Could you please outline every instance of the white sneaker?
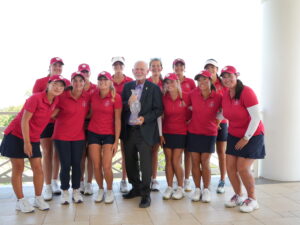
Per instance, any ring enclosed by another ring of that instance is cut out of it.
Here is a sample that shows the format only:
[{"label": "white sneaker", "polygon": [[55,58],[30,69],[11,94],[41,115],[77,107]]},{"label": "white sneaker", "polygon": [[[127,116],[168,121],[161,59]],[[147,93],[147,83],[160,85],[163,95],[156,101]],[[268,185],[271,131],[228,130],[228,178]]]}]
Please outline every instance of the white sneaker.
[{"label": "white sneaker", "polygon": [[92,183],[87,183],[85,186],[84,191],[84,195],[92,195],[93,194],[93,190]]},{"label": "white sneaker", "polygon": [[33,206],[37,208],[42,211],[49,210],[49,208],[50,208],[48,203],[45,202],[42,196],[36,196],[33,203]]},{"label": "white sneaker", "polygon": [[73,189],[72,198],[75,203],[82,203],[83,201],[82,195],[81,194],[79,190],[80,189]]},{"label": "white sneaker", "polygon": [[202,202],[203,202],[207,203],[211,201],[211,194],[209,190],[210,189],[205,188],[203,191],[202,196]]},{"label": "white sneaker", "polygon": [[23,213],[29,213],[34,212],[34,207],[30,204],[28,200],[24,198],[20,199],[18,199],[16,205],[16,210],[21,211]]},{"label": "white sneaker", "polygon": [[243,212],[248,213],[253,211],[259,208],[258,202],[254,199],[248,198],[245,200],[244,201],[240,207],[240,211]]},{"label": "white sneaker", "polygon": [[129,192],[128,185],[126,180],[121,180],[120,185],[120,191],[121,193],[125,193]]},{"label": "white sneaker", "polygon": [[50,185],[46,185],[45,187],[43,196],[45,201],[49,201],[52,200],[53,195],[52,190],[52,186]]},{"label": "white sneaker", "polygon": [[185,179],[184,182],[184,191],[189,192],[193,191],[192,190],[191,183],[189,179]]},{"label": "white sneaker", "polygon": [[112,190],[107,190],[105,197],[105,201],[103,201],[107,204],[109,204],[113,203],[114,199],[114,194]]},{"label": "white sneaker", "polygon": [[104,189],[99,189],[97,194],[94,199],[95,202],[98,203],[102,202],[103,201],[104,193]]},{"label": "white sneaker", "polygon": [[233,195],[229,201],[225,202],[225,207],[230,208],[237,207],[235,206],[240,206],[243,202],[243,198],[240,196],[236,194],[234,195]]},{"label": "white sneaker", "polygon": [[58,184],[58,180],[52,179],[51,186],[52,186],[52,190],[53,194],[58,195],[62,194],[61,193],[61,192],[60,188]]},{"label": "white sneaker", "polygon": [[160,186],[158,181],[155,179],[154,178],[151,182],[151,191],[157,191],[155,192],[159,191]]},{"label": "white sneaker", "polygon": [[80,184],[80,188],[79,189],[82,195],[83,193],[84,195],[85,188],[84,181],[81,181]]},{"label": "white sneaker", "polygon": [[70,202],[70,198],[69,191],[67,190],[63,190],[61,198],[61,204],[66,205],[68,205]]},{"label": "white sneaker", "polygon": [[183,188],[179,186],[175,192],[172,196],[172,199],[179,200],[183,198],[184,196],[184,192]]},{"label": "white sneaker", "polygon": [[200,201],[201,197],[201,189],[200,188],[196,188],[192,196],[191,197],[192,201],[197,202],[195,201]]},{"label": "white sneaker", "polygon": [[165,200],[169,200],[172,196],[173,192],[173,188],[171,187],[167,187],[163,194],[163,199]]}]

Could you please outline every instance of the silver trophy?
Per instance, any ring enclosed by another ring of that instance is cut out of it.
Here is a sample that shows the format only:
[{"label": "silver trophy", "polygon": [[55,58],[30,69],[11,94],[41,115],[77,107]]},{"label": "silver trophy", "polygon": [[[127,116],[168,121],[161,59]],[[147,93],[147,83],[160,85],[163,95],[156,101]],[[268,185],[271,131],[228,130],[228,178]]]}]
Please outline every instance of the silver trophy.
[{"label": "silver trophy", "polygon": [[[138,99],[134,101],[130,104],[130,106],[131,116],[129,122],[131,124],[135,124],[139,122],[138,117],[138,115],[141,109],[141,104],[139,100]],[[139,96],[138,95],[137,90],[133,89],[131,90],[132,94],[133,95]]]}]

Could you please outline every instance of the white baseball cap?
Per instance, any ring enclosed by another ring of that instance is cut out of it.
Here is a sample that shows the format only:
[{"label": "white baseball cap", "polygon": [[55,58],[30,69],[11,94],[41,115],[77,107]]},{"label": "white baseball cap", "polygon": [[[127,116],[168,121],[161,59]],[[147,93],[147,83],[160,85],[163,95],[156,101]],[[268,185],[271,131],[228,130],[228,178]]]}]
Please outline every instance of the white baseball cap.
[{"label": "white baseball cap", "polygon": [[204,70],[206,66],[210,64],[216,67],[220,67],[218,66],[218,62],[214,59],[210,59],[206,60],[204,67]]},{"label": "white baseball cap", "polygon": [[113,65],[117,62],[121,62],[124,66],[125,62],[125,58],[123,57],[117,56],[119,57],[113,57],[111,61],[112,61],[112,65]]}]

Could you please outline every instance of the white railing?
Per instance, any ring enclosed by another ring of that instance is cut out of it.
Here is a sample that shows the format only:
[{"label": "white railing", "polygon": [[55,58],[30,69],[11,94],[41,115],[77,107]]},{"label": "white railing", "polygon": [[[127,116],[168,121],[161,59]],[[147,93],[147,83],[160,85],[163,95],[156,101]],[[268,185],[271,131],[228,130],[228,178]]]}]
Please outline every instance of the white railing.
[{"label": "white railing", "polygon": [[[11,177],[11,166],[10,161],[8,158],[2,157],[0,155],[0,184],[3,183],[10,183]],[[119,148],[117,153],[113,159],[113,164],[112,162],[114,177],[119,178],[121,178],[122,174],[121,155],[120,149]],[[164,156],[162,149],[159,150],[158,165],[158,175],[160,176],[164,176],[165,159]],[[32,181],[32,173],[28,160],[26,160],[24,173],[23,175],[23,179],[25,182],[28,181]],[[211,160],[212,175],[213,174],[219,174],[218,163],[217,154],[213,154]],[[4,115],[15,115],[18,113],[16,112],[0,112],[0,117]],[[0,127],[0,140],[1,142],[3,136],[3,132],[6,127]]]}]

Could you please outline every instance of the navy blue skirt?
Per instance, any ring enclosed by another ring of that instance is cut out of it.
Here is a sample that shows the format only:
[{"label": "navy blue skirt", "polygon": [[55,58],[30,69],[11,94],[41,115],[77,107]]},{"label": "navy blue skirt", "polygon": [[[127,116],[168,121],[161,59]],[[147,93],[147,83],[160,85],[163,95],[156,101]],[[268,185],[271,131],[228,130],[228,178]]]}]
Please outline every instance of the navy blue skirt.
[{"label": "navy blue skirt", "polygon": [[226,154],[227,154],[239,157],[254,159],[263,159],[266,155],[265,151],[264,136],[263,134],[251,137],[248,143],[240,150],[236,150],[235,147],[236,144],[241,138],[236,137],[229,134],[228,137],[227,141]]},{"label": "navy blue skirt", "polygon": [[163,134],[165,140],[165,144],[163,146],[164,148],[177,149],[175,148],[184,149],[186,148],[186,135],[178,134]]},{"label": "navy blue skirt", "polygon": [[47,125],[40,136],[40,138],[51,138],[53,134],[54,130],[54,123],[48,123]]},{"label": "navy blue skirt", "polygon": [[93,144],[103,145],[108,144],[114,144],[115,140],[115,136],[113,135],[102,135],[94,133],[95,132],[88,131],[87,139],[88,141],[88,145]]},{"label": "navy blue skirt", "polygon": [[216,136],[209,136],[196,134],[188,133],[187,138],[187,149],[189,152],[204,153],[213,153],[215,152]]},{"label": "navy blue skirt", "polygon": [[218,129],[217,140],[218,141],[226,142],[228,137],[228,124],[226,123],[221,123],[220,126],[221,129]]},{"label": "navy blue skirt", "polygon": [[[24,152],[24,140],[11,134],[7,134],[9,135],[4,135],[0,148],[0,151],[1,155],[10,158],[28,158],[28,157]],[[31,142],[32,146],[32,153],[33,153],[31,158],[35,158],[42,157],[41,151],[40,148],[40,143],[38,142]]]}]

